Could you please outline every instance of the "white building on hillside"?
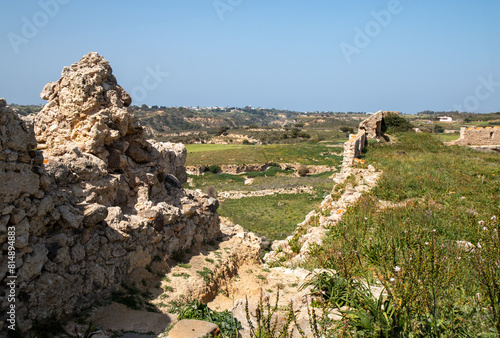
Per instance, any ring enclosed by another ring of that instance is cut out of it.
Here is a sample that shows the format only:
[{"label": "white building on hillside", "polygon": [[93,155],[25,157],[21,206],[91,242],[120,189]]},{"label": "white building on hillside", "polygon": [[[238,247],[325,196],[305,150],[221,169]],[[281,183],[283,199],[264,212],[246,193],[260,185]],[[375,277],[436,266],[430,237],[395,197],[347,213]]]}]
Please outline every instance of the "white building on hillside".
[{"label": "white building on hillside", "polygon": [[444,116],[440,116],[439,118],[439,122],[453,122],[451,117]]}]

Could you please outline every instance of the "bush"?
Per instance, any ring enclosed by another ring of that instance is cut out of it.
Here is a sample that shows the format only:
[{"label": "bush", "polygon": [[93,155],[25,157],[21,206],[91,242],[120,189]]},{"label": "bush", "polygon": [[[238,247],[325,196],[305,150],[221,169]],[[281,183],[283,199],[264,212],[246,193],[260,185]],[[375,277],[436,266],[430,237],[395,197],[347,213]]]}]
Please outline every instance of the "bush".
[{"label": "bush", "polygon": [[226,310],[222,312],[218,312],[210,309],[207,305],[199,302],[195,300],[180,307],[176,306],[172,306],[171,312],[172,311],[178,314],[178,320],[187,319],[192,319],[201,320],[213,323],[219,326],[222,337],[238,337],[238,330],[242,327],[240,322],[234,318],[232,313],[230,311]]},{"label": "bush", "polygon": [[217,165],[211,165],[209,166],[208,167],[208,171],[214,174],[221,172],[221,167]]},{"label": "bush", "polygon": [[306,176],[309,172],[309,170],[305,165],[301,165],[301,167],[300,165],[297,171],[298,175],[302,177]]},{"label": "bush", "polygon": [[434,133],[442,133],[446,130],[441,126],[439,125],[434,125]]},{"label": "bush", "polygon": [[342,132],[347,133],[352,133],[350,134],[354,133],[354,129],[352,127],[342,126],[341,125],[340,129]]},{"label": "bush", "polygon": [[398,114],[394,113],[389,113],[384,116],[382,123],[382,133],[389,132],[406,132],[414,129],[413,124],[403,117]]}]

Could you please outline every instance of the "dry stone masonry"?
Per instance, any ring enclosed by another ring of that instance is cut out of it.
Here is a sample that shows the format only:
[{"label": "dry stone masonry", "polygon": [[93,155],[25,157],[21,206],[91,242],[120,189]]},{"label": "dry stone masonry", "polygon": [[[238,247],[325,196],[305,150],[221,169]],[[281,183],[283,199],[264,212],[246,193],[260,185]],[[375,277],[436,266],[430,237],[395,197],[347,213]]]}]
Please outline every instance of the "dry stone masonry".
[{"label": "dry stone masonry", "polygon": [[478,127],[477,128],[473,127],[462,127],[460,131],[460,138],[450,144],[469,146],[472,147],[481,147],[500,150],[500,127],[496,126],[494,127],[488,127],[484,128]]},{"label": "dry stone masonry", "polygon": [[[0,98],[0,244],[2,251],[0,262],[0,324],[7,325],[7,310],[11,304],[7,299],[9,275],[14,272],[16,277],[16,318],[19,329],[26,330],[36,321],[54,315],[59,318],[70,315],[93,304],[96,300],[104,300],[134,269],[143,268],[155,257],[166,258],[176,252],[199,246],[204,241],[220,237],[218,201],[198,191],[181,189],[186,179],[185,167],[186,149],[182,144],[160,143],[146,140],[142,128],[133,115],[130,96],[118,85],[108,61],[96,53],[90,53],[70,67],[65,67],[59,80],[44,86],[41,96],[49,102],[39,114],[24,121]],[[9,244],[7,228],[15,230],[15,271],[7,270]]]}]

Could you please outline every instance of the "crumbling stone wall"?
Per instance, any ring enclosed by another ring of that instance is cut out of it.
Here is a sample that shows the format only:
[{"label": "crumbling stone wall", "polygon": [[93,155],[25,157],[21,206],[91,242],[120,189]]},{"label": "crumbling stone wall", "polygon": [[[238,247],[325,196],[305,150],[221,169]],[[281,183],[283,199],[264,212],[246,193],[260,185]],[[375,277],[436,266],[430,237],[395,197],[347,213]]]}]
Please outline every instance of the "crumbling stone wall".
[{"label": "crumbling stone wall", "polygon": [[[28,329],[35,320],[41,320],[54,314],[59,317],[64,317],[107,297],[133,271],[150,263],[155,255],[163,259],[175,252],[197,247],[205,240],[211,240],[220,236],[217,200],[197,191],[181,189],[186,177],[185,169],[186,149],[182,144],[158,143],[146,140],[142,129],[132,113],[130,96],[117,84],[108,62],[96,53],[90,53],[70,67],[65,67],[59,80],[46,86],[40,96],[49,101],[39,114],[24,121],[0,98],[0,245],[2,252],[0,260],[0,320],[5,328],[9,324],[8,309],[14,304],[17,324],[22,331]],[[15,279],[15,303],[9,301],[10,284]]]},{"label": "crumbling stone wall", "polygon": [[363,121],[359,125],[357,134],[352,134],[347,142],[344,143],[343,161],[342,168],[345,169],[351,167],[355,159],[360,157],[361,154],[367,144],[367,139],[374,139],[379,140],[382,136],[383,132],[382,129],[384,116],[388,114],[401,114],[396,111],[379,111]]},{"label": "crumbling stone wall", "polygon": [[472,127],[468,128],[463,126],[460,131],[460,138],[452,143],[457,145],[474,146],[500,146],[500,127],[496,126],[495,127],[477,128]]}]

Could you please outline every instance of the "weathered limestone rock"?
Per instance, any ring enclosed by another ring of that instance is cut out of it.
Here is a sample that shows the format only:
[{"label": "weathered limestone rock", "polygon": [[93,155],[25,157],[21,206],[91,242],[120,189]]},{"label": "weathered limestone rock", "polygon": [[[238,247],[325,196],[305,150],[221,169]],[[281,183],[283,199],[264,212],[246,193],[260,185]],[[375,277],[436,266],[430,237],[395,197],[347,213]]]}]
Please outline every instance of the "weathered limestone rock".
[{"label": "weathered limestone rock", "polygon": [[[34,126],[20,119],[4,100],[0,98],[0,246],[4,251],[8,248],[6,229],[13,226],[16,231],[16,269],[18,292],[24,300],[17,303],[16,317],[20,330],[28,329],[34,320],[42,320],[53,314],[63,318],[91,305],[97,300],[105,300],[133,270],[146,267],[156,257],[167,257],[178,251],[191,249],[221,236],[217,211],[218,201],[200,192],[181,189],[187,177],[185,170],[186,148],[181,144],[161,143],[145,140],[142,128],[133,115],[130,97],[117,83],[108,62],[96,53],[90,53],[70,67],[65,67],[59,80],[44,87],[41,96],[49,102],[34,119]],[[5,319],[9,303],[4,299],[7,291],[4,287],[0,292],[0,322]],[[0,284],[8,275],[6,258],[0,257]]]},{"label": "weathered limestone rock", "polygon": [[358,129],[366,131],[367,138],[378,139],[382,136],[382,123],[384,116],[390,113],[399,115],[399,112],[393,111],[379,111],[367,119],[361,122]]},{"label": "weathered limestone rock", "polygon": [[194,338],[213,337],[217,337],[220,333],[219,327],[215,324],[203,321],[191,319],[183,319],[176,323],[173,328],[169,332],[169,338]]},{"label": "weathered limestone rock", "polygon": [[24,194],[34,194],[39,190],[40,184],[40,177],[33,168],[33,160],[36,155],[36,141],[33,130],[28,129],[23,120],[11,108],[6,105],[5,99],[0,99],[0,203],[9,203],[17,199]]}]

